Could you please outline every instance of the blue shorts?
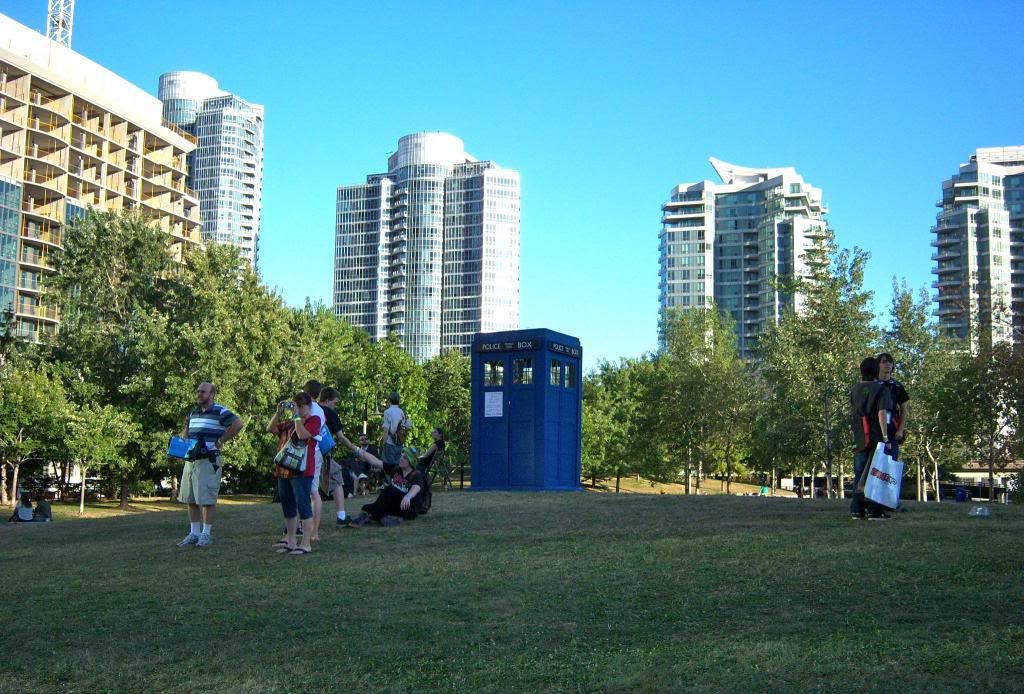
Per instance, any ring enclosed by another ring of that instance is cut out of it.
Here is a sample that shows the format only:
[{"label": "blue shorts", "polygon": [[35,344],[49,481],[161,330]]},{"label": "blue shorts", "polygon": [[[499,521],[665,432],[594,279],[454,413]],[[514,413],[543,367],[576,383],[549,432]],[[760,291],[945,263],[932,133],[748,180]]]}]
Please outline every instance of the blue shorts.
[{"label": "blue shorts", "polygon": [[309,477],[278,478],[278,491],[284,518],[289,519],[298,515],[302,521],[312,518],[311,494],[313,478]]}]

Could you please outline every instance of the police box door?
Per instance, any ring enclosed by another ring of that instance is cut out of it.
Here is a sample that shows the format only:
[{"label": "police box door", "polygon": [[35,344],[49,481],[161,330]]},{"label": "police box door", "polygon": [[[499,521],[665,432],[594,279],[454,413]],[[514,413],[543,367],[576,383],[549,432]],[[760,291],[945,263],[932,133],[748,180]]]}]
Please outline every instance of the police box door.
[{"label": "police box door", "polygon": [[480,450],[479,456],[480,466],[473,472],[480,479],[474,479],[473,484],[482,488],[508,486],[508,476],[508,382],[510,378],[510,359],[508,353],[487,354],[482,361],[482,416],[478,419],[482,435],[474,437],[474,446],[479,446]]}]

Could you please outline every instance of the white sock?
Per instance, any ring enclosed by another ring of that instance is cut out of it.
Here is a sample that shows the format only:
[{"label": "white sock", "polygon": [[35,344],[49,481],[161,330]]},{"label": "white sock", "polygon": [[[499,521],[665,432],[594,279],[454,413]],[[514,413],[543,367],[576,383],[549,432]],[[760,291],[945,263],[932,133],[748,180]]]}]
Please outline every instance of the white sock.
[{"label": "white sock", "polygon": [[346,516],[346,512],[343,510],[338,512],[337,513],[337,518],[340,520],[345,520]]},{"label": "white sock", "polygon": [[200,531],[201,523],[199,522],[190,522],[190,533],[195,535],[199,535]]},{"label": "white sock", "polygon": [[213,526],[210,524],[202,524],[202,534],[209,535]]}]

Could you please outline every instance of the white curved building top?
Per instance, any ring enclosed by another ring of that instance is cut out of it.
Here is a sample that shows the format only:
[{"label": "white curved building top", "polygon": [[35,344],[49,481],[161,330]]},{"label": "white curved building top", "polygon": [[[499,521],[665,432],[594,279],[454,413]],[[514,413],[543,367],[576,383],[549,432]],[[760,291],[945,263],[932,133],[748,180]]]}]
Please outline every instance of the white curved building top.
[{"label": "white curved building top", "polygon": [[185,99],[195,101],[200,101],[217,96],[221,96],[227,94],[219,86],[217,80],[203,73],[191,71],[173,71],[161,75],[159,79],[158,97],[162,102],[171,99]]},{"label": "white curved building top", "polygon": [[474,157],[466,153],[463,141],[454,135],[442,132],[418,132],[399,138],[398,149],[389,157],[388,164],[389,171],[394,171],[405,166],[427,164],[450,167],[463,163],[477,161]]},{"label": "white curved building top", "polygon": [[759,168],[745,167],[729,163],[713,157],[709,157],[710,163],[724,183],[728,184],[739,183],[756,183],[787,174],[795,175],[795,169],[791,167],[769,168]]}]

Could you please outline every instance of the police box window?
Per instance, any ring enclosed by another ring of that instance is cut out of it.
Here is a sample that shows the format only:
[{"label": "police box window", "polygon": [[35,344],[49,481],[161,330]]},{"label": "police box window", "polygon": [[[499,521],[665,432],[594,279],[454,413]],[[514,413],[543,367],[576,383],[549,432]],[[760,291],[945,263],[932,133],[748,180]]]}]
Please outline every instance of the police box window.
[{"label": "police box window", "polygon": [[522,358],[514,360],[513,379],[513,384],[524,385],[528,385],[533,383],[533,375],[532,358]]},{"label": "police box window", "polygon": [[565,366],[565,387],[574,389],[576,386],[576,365],[572,363],[567,363]]},{"label": "police box window", "polygon": [[503,385],[504,362],[500,360],[495,361],[484,361],[484,386],[499,386]]},{"label": "police box window", "polygon": [[550,385],[555,386],[561,385],[561,381],[562,363],[558,360],[552,360],[550,372]]}]

